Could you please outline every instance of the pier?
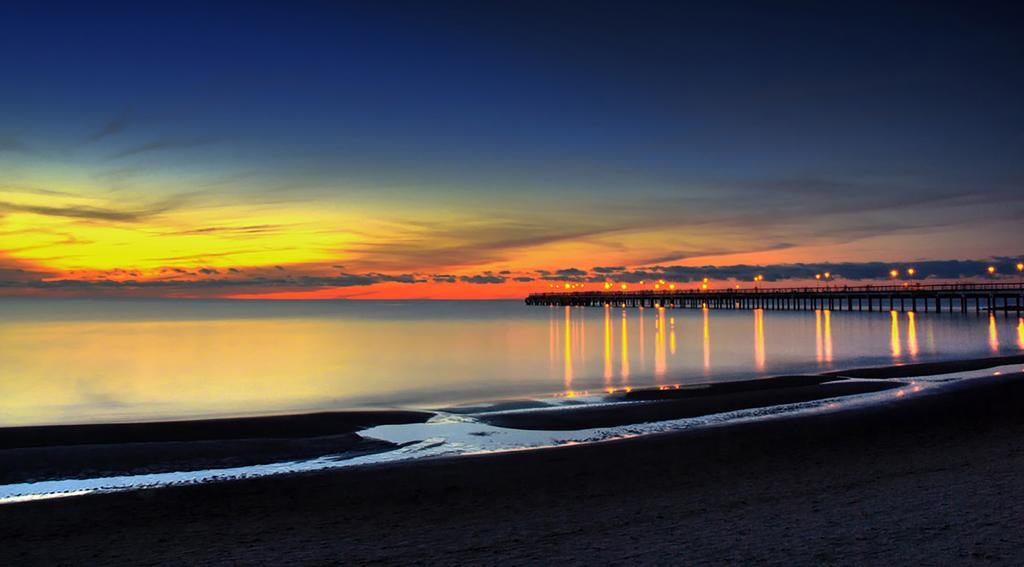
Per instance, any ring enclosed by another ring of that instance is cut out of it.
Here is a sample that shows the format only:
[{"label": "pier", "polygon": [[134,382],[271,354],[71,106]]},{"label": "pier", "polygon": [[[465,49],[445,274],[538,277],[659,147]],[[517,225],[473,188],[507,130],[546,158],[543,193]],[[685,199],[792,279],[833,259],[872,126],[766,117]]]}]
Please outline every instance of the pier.
[{"label": "pier", "polygon": [[592,291],[538,293],[529,295],[525,300],[527,305],[555,306],[583,306],[656,307],[702,309],[826,310],[865,311],[927,311],[941,312],[1024,311],[1024,282],[1010,283],[968,283],[846,286],[822,286],[814,287],[725,289]]}]

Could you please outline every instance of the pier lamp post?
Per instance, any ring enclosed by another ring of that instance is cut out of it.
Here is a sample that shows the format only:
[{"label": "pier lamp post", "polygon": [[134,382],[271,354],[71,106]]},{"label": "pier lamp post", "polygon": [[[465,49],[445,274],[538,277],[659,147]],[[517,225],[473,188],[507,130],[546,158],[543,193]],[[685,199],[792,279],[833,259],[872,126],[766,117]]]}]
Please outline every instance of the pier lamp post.
[{"label": "pier lamp post", "polygon": [[908,268],[907,271],[908,276],[912,277],[915,275],[916,271],[916,269],[914,268]]},{"label": "pier lamp post", "polygon": [[676,284],[669,284],[669,288],[670,290],[674,290],[676,286],[674,285]]},{"label": "pier lamp post", "polygon": [[1018,271],[1019,272],[1024,272],[1024,263],[1017,263],[1016,268]]},{"label": "pier lamp post", "polygon": [[994,275],[996,271],[996,267],[994,266],[988,266],[987,271],[989,275]]},{"label": "pier lamp post", "polygon": [[890,276],[893,278],[898,278],[899,276],[899,270],[896,269],[892,269],[890,272]]}]

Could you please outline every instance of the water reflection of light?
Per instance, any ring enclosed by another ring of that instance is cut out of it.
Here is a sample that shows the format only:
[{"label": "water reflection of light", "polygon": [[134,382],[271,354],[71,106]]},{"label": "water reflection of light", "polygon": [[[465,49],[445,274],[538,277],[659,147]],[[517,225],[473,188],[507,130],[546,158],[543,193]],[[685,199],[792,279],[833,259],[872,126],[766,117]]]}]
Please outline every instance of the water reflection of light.
[{"label": "water reflection of light", "polygon": [[623,385],[628,385],[630,372],[629,354],[628,347],[628,331],[626,310],[622,310],[621,329],[621,369],[620,374]]},{"label": "water reflection of light", "polygon": [[581,307],[577,307],[578,315],[577,321],[578,331],[578,351],[581,360],[586,361],[585,354],[585,308]]},{"label": "water reflection of light", "polygon": [[908,353],[912,359],[916,359],[919,351],[918,346],[916,323],[916,314],[912,312],[907,313],[908,321]]},{"label": "water reflection of light", "polygon": [[606,387],[610,387],[612,383],[613,370],[612,365],[612,327],[610,315],[610,306],[605,304],[604,325],[604,379]]},{"label": "water reflection of light", "polygon": [[568,396],[572,394],[573,373],[572,358],[572,344],[571,321],[571,307],[566,305],[564,315],[564,332],[565,336],[564,341],[564,388]]},{"label": "water reflection of light", "polygon": [[1024,318],[1019,318],[1018,321],[1017,331],[1018,347],[1024,351]]},{"label": "water reflection of light", "polygon": [[815,310],[815,329],[816,333],[815,337],[816,345],[816,361],[820,364],[824,361],[823,349],[822,331],[821,318],[821,310]]},{"label": "water reflection of light", "polygon": [[989,346],[991,351],[995,353],[999,352],[999,344],[998,331],[996,323],[996,318],[994,313],[990,313],[989,320]]},{"label": "water reflection of light", "polygon": [[902,354],[901,350],[900,333],[899,328],[898,313],[894,310],[890,311],[891,317],[891,350],[893,359],[898,359]]},{"label": "water reflection of light", "polygon": [[755,333],[755,342],[754,346],[755,356],[755,365],[757,370],[764,370],[765,366],[764,324],[764,314],[763,309],[754,309]]},{"label": "water reflection of light", "polygon": [[552,375],[554,375],[557,346],[557,342],[556,333],[557,335],[555,316],[555,309],[553,306],[550,310],[549,325],[549,364]]},{"label": "water reflection of light", "polygon": [[703,311],[703,365],[705,372],[710,371],[711,365],[710,343],[709,324],[709,310],[705,304]]},{"label": "water reflection of light", "polygon": [[826,364],[831,364],[833,360],[833,349],[831,327],[831,310],[824,310],[824,322],[823,345],[824,356]]},{"label": "water reflection of light", "polygon": [[675,322],[674,318],[670,318],[670,354],[675,356],[677,349],[676,337],[675,326]]},{"label": "water reflection of light", "polygon": [[646,371],[646,358],[645,335],[644,310],[642,306],[638,311],[639,333],[639,345],[641,372]]},{"label": "water reflection of light", "polygon": [[655,376],[659,381],[666,375],[666,338],[665,317],[664,308],[659,307],[656,323],[655,352]]}]

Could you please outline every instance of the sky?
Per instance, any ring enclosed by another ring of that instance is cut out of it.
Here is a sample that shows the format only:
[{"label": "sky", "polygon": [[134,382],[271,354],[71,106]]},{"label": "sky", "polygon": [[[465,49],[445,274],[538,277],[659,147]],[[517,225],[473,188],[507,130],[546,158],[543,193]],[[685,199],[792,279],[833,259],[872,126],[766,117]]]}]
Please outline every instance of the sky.
[{"label": "sky", "polygon": [[0,7],[0,295],[282,298],[513,298],[572,282],[589,286],[666,277],[685,286],[709,276],[718,285],[749,282],[758,273],[777,286],[799,283],[826,269],[850,282],[889,278],[889,269],[916,266],[918,280],[981,276],[989,264],[999,267],[995,277],[1015,277],[1024,207],[1024,40],[1019,32],[1024,8],[1015,3],[867,2],[413,2],[87,3],[5,2]]}]

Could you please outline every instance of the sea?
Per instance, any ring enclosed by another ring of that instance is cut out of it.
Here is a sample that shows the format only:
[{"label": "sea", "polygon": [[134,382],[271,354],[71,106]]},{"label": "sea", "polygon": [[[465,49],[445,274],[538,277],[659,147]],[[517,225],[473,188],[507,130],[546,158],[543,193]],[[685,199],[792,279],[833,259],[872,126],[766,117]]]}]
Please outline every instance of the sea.
[{"label": "sea", "polygon": [[525,306],[521,301],[292,301],[133,299],[42,299],[0,298],[0,426],[152,421],[300,413],[326,410],[407,408],[434,409],[502,400],[588,398],[602,393],[819,372],[838,369],[1024,353],[1024,320],[1015,313],[965,313],[640,309]]}]

